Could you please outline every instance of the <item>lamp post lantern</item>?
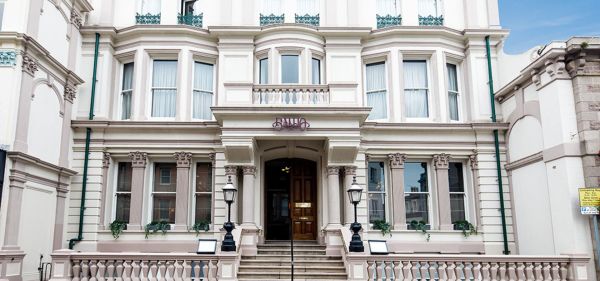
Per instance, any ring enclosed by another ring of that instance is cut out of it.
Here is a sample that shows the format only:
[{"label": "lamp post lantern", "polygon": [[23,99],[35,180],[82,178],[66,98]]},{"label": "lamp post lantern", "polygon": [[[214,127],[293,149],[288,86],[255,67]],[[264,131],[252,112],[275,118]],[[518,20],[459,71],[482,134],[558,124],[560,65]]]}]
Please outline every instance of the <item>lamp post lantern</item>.
[{"label": "lamp post lantern", "polygon": [[356,176],[354,176],[352,185],[347,190],[350,202],[354,205],[354,223],[351,224],[350,229],[353,233],[352,238],[350,242],[349,249],[350,252],[364,252],[364,247],[363,242],[360,237],[359,232],[362,228],[361,224],[357,222],[357,204],[361,201],[362,193],[362,189],[356,182]]},{"label": "lamp post lantern", "polygon": [[236,246],[231,232],[235,227],[230,218],[231,214],[231,205],[234,201],[237,190],[234,186],[231,181],[231,176],[229,176],[227,184],[223,188],[224,201],[228,204],[228,219],[226,223],[224,223],[224,228],[226,231],[221,247],[221,251],[236,251]]}]

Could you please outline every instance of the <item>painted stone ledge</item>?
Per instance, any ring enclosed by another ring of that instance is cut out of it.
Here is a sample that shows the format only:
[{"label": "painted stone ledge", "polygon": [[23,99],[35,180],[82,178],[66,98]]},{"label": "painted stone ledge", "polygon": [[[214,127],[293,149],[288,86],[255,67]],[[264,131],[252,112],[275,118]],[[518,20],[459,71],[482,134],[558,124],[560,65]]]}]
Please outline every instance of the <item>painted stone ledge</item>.
[{"label": "painted stone ledge", "polygon": [[6,251],[2,250],[4,251],[0,251],[0,280],[17,281],[22,281],[22,273],[23,259],[26,253],[19,251]]}]

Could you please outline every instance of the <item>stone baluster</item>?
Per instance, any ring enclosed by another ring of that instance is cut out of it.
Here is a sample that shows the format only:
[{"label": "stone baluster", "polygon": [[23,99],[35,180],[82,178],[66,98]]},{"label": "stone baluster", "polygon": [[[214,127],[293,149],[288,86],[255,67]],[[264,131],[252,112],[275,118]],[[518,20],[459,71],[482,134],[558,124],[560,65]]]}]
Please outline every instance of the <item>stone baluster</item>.
[{"label": "stone baluster", "polygon": [[412,264],[411,269],[412,280],[414,281],[418,281],[418,276],[419,276],[418,272],[419,268],[419,262],[416,262],[414,261],[410,263]]},{"label": "stone baluster", "polygon": [[475,262],[473,265],[473,275],[475,280],[480,280],[481,276],[481,264],[479,262]]},{"label": "stone baluster", "polygon": [[73,277],[72,281],[80,281],[81,270],[81,266],[79,261],[74,261],[73,264],[72,269]]},{"label": "stone baluster", "polygon": [[403,262],[403,273],[404,281],[411,281],[412,279],[412,269],[411,271],[412,264],[409,262]]},{"label": "stone baluster", "polygon": [[81,272],[81,281],[89,281],[89,261],[85,260],[82,261]]},{"label": "stone baluster", "polygon": [[428,276],[428,272],[429,266],[428,262],[424,261],[422,262],[420,262],[420,273],[421,281],[428,281],[429,278],[427,278]]},{"label": "stone baluster", "polygon": [[437,268],[437,273],[439,277],[440,280],[447,280],[447,267],[446,262],[439,262]]},{"label": "stone baluster", "polygon": [[98,276],[97,280],[100,281],[104,281],[106,280],[105,276],[106,272],[106,261],[104,260],[100,260],[98,263]]},{"label": "stone baluster", "polygon": [[525,278],[525,266],[522,262],[518,262],[517,265],[517,280],[524,280]]},{"label": "stone baluster", "polygon": [[535,280],[538,281],[543,281],[543,275],[542,271],[543,267],[542,268],[542,263],[538,263],[536,262],[534,266],[534,270]]},{"label": "stone baluster", "polygon": [[490,268],[491,273],[490,275],[491,281],[498,281],[498,273],[499,267],[497,263],[495,261]]},{"label": "stone baluster", "polygon": [[117,261],[116,272],[116,277],[115,281],[123,281],[123,272],[124,270],[123,261]]},{"label": "stone baluster", "polygon": [[167,280],[170,281],[174,281],[175,265],[174,267],[173,261],[168,261],[167,264],[167,270],[168,276]]},{"label": "stone baluster", "polygon": [[385,263],[383,262],[376,262],[376,266],[377,266],[376,270],[377,280],[384,280],[383,278]]},{"label": "stone baluster", "polygon": [[473,275],[473,265],[472,263],[466,264],[468,263],[465,263],[465,267],[464,271],[465,275],[465,279],[470,280],[474,278]]},{"label": "stone baluster", "polygon": [[90,281],[97,281],[96,275],[97,277],[97,272],[98,268],[97,261],[90,261]]},{"label": "stone baluster", "polygon": [[157,277],[158,269],[157,261],[150,261],[149,264],[149,271],[148,280],[151,281],[157,281]]},{"label": "stone baluster", "polygon": [[514,263],[508,263],[508,281],[515,281],[517,280],[516,269],[516,264]]},{"label": "stone baluster", "polygon": [[437,270],[438,270],[436,262],[430,262],[429,265],[429,273],[428,273],[431,279],[433,279],[436,274]]},{"label": "stone baluster", "polygon": [[393,276],[392,269],[392,265],[393,265],[391,261],[386,261],[385,264],[385,272],[386,280],[392,281],[392,274]]},{"label": "stone baluster", "polygon": [[115,268],[114,261],[108,260],[110,261],[107,261],[107,281],[114,281],[114,272]]},{"label": "stone baluster", "polygon": [[482,276],[483,276],[482,280],[485,281],[491,281],[491,271],[490,273],[491,266],[488,261],[483,265],[482,270]]},{"label": "stone baluster", "polygon": [[526,272],[526,280],[529,281],[533,281],[535,280],[534,275],[534,267],[532,263],[531,262],[527,262],[526,265],[525,274]]},{"label": "stone baluster", "polygon": [[177,281],[182,281],[183,279],[183,262],[185,261],[176,261],[175,264],[175,276],[174,280]]},{"label": "stone baluster", "polygon": [[402,262],[398,262],[400,261],[396,262],[392,262],[394,267],[393,268],[394,277],[394,281],[397,281],[402,280]]},{"label": "stone baluster", "polygon": [[562,281],[566,280],[568,276],[568,264],[563,262],[560,263],[561,281]]},{"label": "stone baluster", "polygon": [[559,281],[561,280],[560,275],[560,267],[559,263],[552,263],[552,280],[555,281]]},{"label": "stone baluster", "polygon": [[454,262],[450,262],[450,263],[447,268],[446,272],[447,272],[448,277],[447,277],[449,281],[453,281],[457,280],[456,271],[455,272],[456,265]]},{"label": "stone baluster", "polygon": [[192,270],[191,261],[184,261],[183,264],[183,275],[182,277],[183,281],[191,281],[191,276]]},{"label": "stone baluster", "polygon": [[209,272],[209,278],[211,278],[213,279],[209,279],[209,281],[215,281],[217,280],[218,266],[218,262],[216,261],[209,261],[211,266],[210,265]]},{"label": "stone baluster", "polygon": [[160,261],[159,272],[160,274],[159,281],[166,281],[166,271],[167,267],[166,266],[166,262],[164,261]]},{"label": "stone baluster", "polygon": [[132,264],[131,266],[132,261],[124,261],[123,264],[124,269],[123,272],[123,280],[126,281],[132,281]]},{"label": "stone baluster", "polygon": [[135,260],[134,262],[133,260],[131,264],[132,268],[132,278],[131,276],[132,281],[140,281],[140,274],[141,272],[140,261]]},{"label": "stone baluster", "polygon": [[371,261],[366,264],[368,264],[367,267],[368,280],[370,281],[372,280],[376,280],[375,272],[376,264],[374,261]]},{"label": "stone baluster", "polygon": [[141,279],[140,277],[141,281],[149,281],[149,275],[150,269],[148,261],[144,261],[141,265],[142,276]]}]

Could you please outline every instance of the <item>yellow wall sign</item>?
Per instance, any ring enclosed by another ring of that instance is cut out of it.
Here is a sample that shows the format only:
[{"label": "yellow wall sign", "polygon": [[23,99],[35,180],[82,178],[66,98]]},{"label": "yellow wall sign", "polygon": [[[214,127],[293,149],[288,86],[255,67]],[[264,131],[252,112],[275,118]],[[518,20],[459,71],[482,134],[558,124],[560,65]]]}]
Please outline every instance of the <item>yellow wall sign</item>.
[{"label": "yellow wall sign", "polygon": [[579,198],[580,204],[581,214],[588,215],[596,215],[600,214],[600,188],[579,188]]}]

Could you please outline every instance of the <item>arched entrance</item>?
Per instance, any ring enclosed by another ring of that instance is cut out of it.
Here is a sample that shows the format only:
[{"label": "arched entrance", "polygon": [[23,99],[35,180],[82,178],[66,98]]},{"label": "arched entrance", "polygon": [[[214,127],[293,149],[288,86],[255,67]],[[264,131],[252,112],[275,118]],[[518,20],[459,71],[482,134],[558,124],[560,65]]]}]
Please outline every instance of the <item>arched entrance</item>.
[{"label": "arched entrance", "polygon": [[[267,240],[289,240],[291,234],[295,240],[316,240],[317,236],[317,163],[309,160],[295,158],[291,159],[286,158],[271,160],[266,162],[264,175],[265,183],[265,197],[266,223],[265,234]],[[290,234],[290,221],[293,226]]]}]

